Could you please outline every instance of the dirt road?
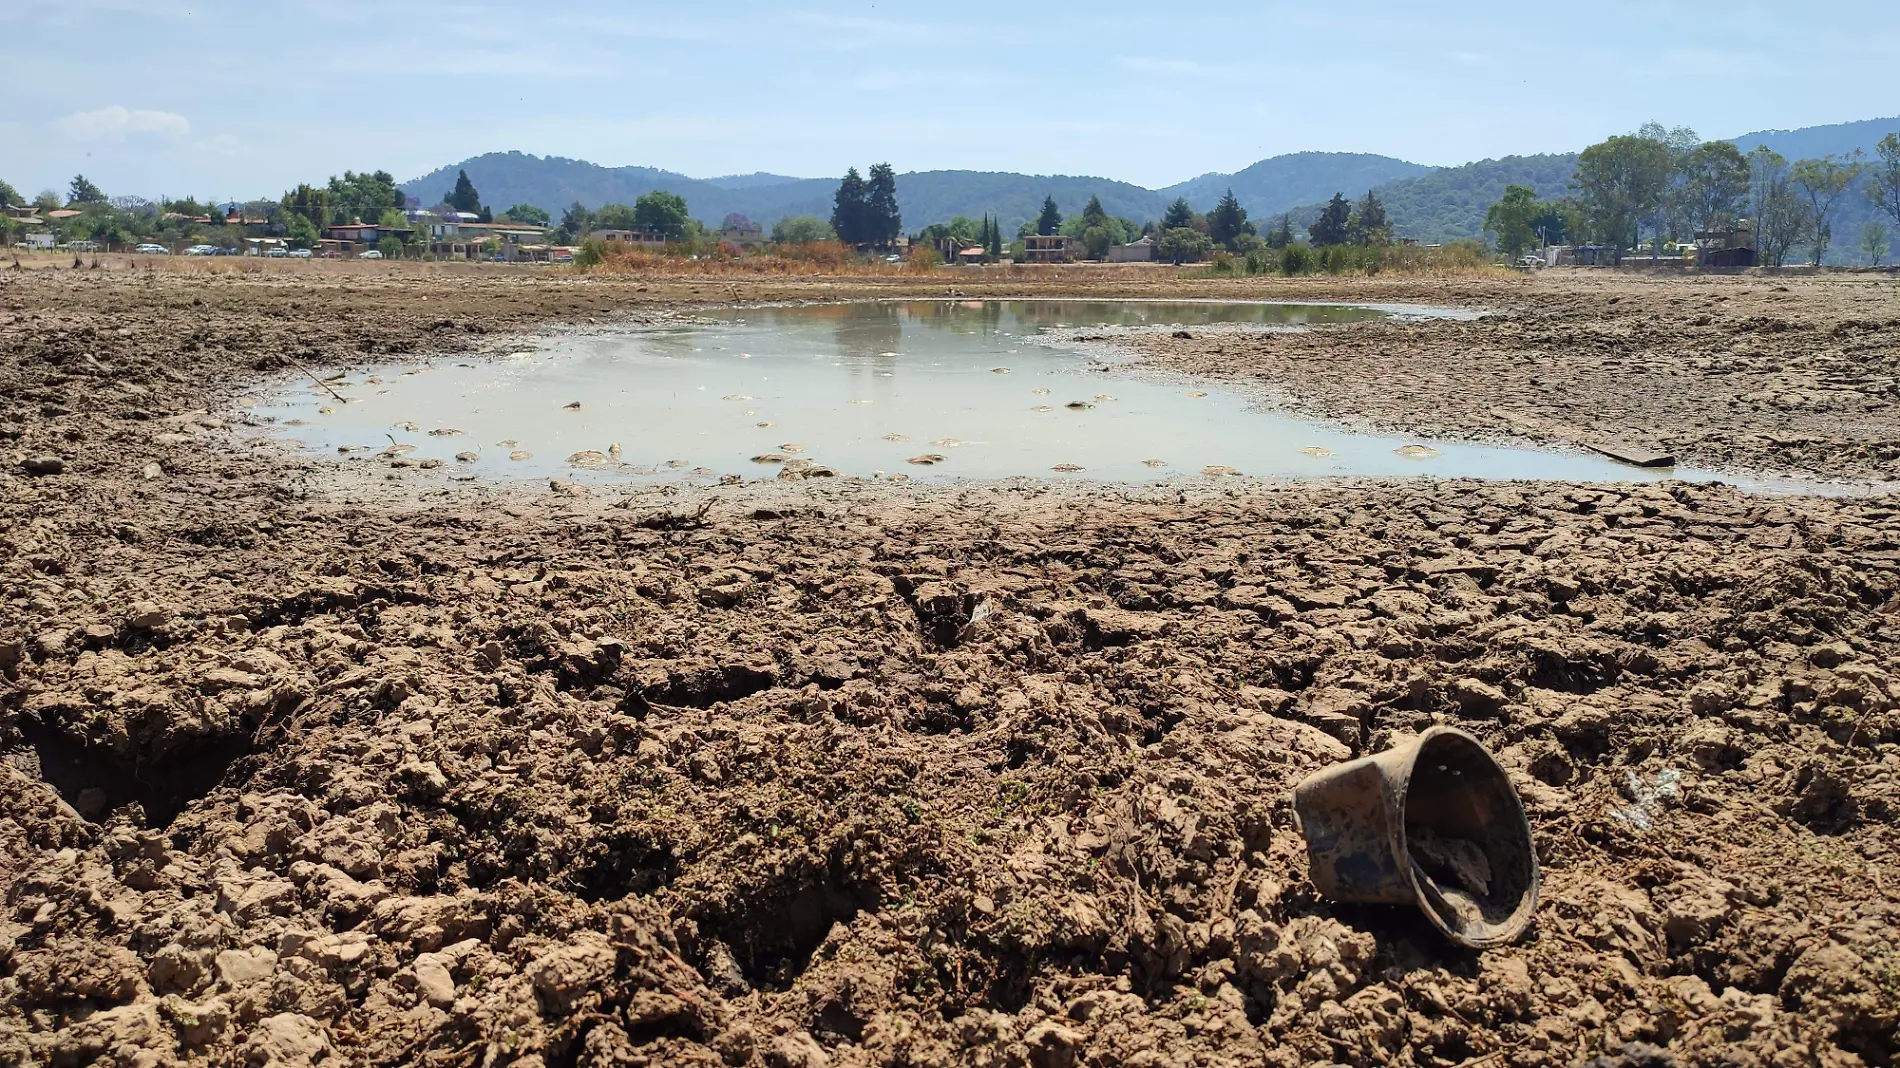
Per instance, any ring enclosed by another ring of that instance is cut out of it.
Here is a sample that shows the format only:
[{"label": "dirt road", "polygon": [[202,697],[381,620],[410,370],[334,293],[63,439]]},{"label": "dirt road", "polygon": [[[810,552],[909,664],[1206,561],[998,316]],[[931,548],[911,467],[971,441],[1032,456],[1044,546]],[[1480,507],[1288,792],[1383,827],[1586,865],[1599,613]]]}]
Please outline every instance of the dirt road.
[{"label": "dirt road", "polygon": [[[0,885],[0,1063],[967,1064],[1307,1064],[1891,1064],[1900,1014],[1899,784],[1900,512],[1893,499],[1754,498],[1724,487],[1396,482],[1049,490],[980,486],[919,490],[848,481],[654,491],[495,492],[403,468],[378,504],[346,504],[325,464],[248,446],[225,410],[254,375],[470,347],[500,330],[666,312],[706,302],[983,290],[914,281],[671,282],[388,267],[296,273],[0,272]],[[1827,281],[1583,279],[1186,283],[1197,294],[1461,304],[1496,313],[1475,323],[1154,342],[1158,357],[1217,374],[1254,375],[1317,410],[1426,428],[1493,433],[1473,398],[1549,382],[1527,415],[1648,440],[1701,460],[1890,477],[1892,292]],[[1525,797],[1545,871],[1545,902],[1523,943],[1479,954],[1453,950],[1410,913],[1330,905],[1312,889],[1285,794],[1304,774],[1436,723],[1464,726],[1500,754]],[[1653,324],[1704,316],[1732,351],[1707,367]],[[1810,406],[1723,404],[1783,380],[1817,383]],[[1640,390],[1611,361],[1654,368]]]}]

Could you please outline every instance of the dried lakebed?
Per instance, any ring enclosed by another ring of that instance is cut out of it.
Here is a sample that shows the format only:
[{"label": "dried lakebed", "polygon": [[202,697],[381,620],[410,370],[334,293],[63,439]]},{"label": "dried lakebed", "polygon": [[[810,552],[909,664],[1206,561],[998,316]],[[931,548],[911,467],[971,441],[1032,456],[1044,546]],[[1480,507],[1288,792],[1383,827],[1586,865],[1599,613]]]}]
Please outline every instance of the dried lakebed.
[{"label": "dried lakebed", "polygon": [[381,365],[319,383],[306,381],[252,409],[251,417],[295,444],[364,461],[445,468],[459,477],[653,479],[811,473],[941,480],[1032,476],[1130,482],[1237,474],[1274,478],[1431,476],[1584,481],[1715,480],[1714,472],[1680,468],[1646,471],[1591,454],[1361,433],[1342,423],[1289,416],[1225,384],[1147,368],[1109,346],[1132,331],[1290,329],[1443,313],[1393,307],[1197,301],[908,300],[726,310],[656,326],[543,336],[480,362]]}]

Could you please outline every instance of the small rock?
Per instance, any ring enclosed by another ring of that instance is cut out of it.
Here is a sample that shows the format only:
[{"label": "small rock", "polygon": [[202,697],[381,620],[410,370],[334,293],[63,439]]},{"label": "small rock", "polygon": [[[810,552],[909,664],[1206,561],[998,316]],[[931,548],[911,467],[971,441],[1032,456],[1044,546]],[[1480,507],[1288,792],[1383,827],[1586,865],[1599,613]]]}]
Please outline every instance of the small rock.
[{"label": "small rock", "polygon": [[154,480],[163,476],[164,472],[162,467],[157,461],[145,463],[141,469],[141,475],[144,480]]},{"label": "small rock", "polygon": [[128,625],[136,630],[152,630],[163,626],[170,618],[169,611],[154,602],[146,601],[137,601],[128,608],[125,619]]},{"label": "small rock", "polygon": [[19,466],[26,474],[38,477],[62,474],[64,470],[64,462],[62,458],[52,455],[33,455],[21,461]]}]

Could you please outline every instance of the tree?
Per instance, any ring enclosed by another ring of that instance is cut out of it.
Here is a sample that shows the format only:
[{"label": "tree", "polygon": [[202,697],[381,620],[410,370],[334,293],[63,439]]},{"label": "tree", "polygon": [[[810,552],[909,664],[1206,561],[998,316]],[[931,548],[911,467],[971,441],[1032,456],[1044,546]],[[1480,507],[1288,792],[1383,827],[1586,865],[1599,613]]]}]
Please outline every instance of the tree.
[{"label": "tree", "polygon": [[393,208],[386,208],[376,220],[379,226],[395,229],[406,229],[408,221],[403,212]]},{"label": "tree", "polygon": [[46,189],[39,192],[35,197],[33,205],[40,214],[59,209],[63,202],[56,190]]},{"label": "tree", "polygon": [[1284,212],[1279,226],[1271,232],[1267,239],[1268,246],[1274,249],[1284,249],[1294,243],[1294,236],[1289,214]]},{"label": "tree", "polygon": [[1497,234],[1497,247],[1513,263],[1526,250],[1538,242],[1538,236],[1533,221],[1546,207],[1537,202],[1534,190],[1528,186],[1514,184],[1507,186],[1502,198],[1488,209],[1484,223],[1485,232]]},{"label": "tree", "polygon": [[867,190],[864,182],[855,167],[849,167],[836,192],[831,223],[840,240],[847,244],[859,245],[868,243],[867,230]]},{"label": "tree", "polygon": [[1808,209],[1809,238],[1813,264],[1819,266],[1831,241],[1833,217],[1841,197],[1855,182],[1865,168],[1861,151],[1857,149],[1843,157],[1829,155],[1816,159],[1805,159],[1794,164],[1789,176],[1805,199]]},{"label": "tree", "polygon": [[1163,231],[1190,226],[1194,216],[1193,208],[1185,198],[1177,198],[1166,210],[1160,225]]},{"label": "tree", "polygon": [[782,244],[806,244],[838,240],[838,235],[829,223],[813,215],[806,214],[782,218],[774,227],[772,234],[773,241]]},{"label": "tree", "polygon": [[1643,223],[1658,219],[1673,169],[1669,145],[1652,137],[1620,135],[1586,148],[1579,158],[1574,182],[1589,222],[1613,249],[1613,256],[1619,263],[1623,252],[1639,245]]},{"label": "tree", "polygon": [[24,200],[15,187],[0,179],[0,206],[7,206],[25,204]]},{"label": "tree", "polygon": [[991,219],[990,232],[987,250],[990,256],[994,258],[1000,257],[1002,253],[1002,241],[1000,227],[1000,220]]},{"label": "tree", "polygon": [[1105,226],[1086,227],[1080,237],[1086,255],[1091,259],[1100,260],[1105,259],[1109,247],[1115,243],[1110,232]]},{"label": "tree", "polygon": [[68,204],[76,204],[103,203],[108,199],[102,190],[80,173],[74,177],[69,186]]},{"label": "tree", "polygon": [[1207,236],[1192,228],[1183,226],[1165,230],[1157,243],[1157,253],[1177,265],[1185,262],[1198,260],[1211,249],[1212,243]]},{"label": "tree", "polygon": [[1320,247],[1344,244],[1350,239],[1350,224],[1351,206],[1341,193],[1335,193],[1322,211],[1320,218],[1308,228],[1312,245]]},{"label": "tree", "polygon": [[586,207],[578,201],[574,201],[563,213],[560,229],[571,236],[585,236],[592,227],[592,216]]},{"label": "tree", "polygon": [[612,203],[604,205],[590,216],[590,225],[592,230],[632,230],[639,229],[634,208],[625,204]]},{"label": "tree", "polygon": [[1229,187],[1207,218],[1211,243],[1233,250],[1240,235],[1251,230],[1247,222],[1247,213],[1239,204]]},{"label": "tree", "polygon": [[1059,232],[1063,218],[1052,196],[1046,196],[1045,201],[1036,222],[1036,234],[1041,235],[1053,235]]},{"label": "tree", "polygon": [[1784,264],[1789,251],[1807,231],[1807,206],[1794,192],[1786,159],[1765,145],[1760,145],[1746,157],[1750,167],[1750,200],[1755,219],[1756,246],[1760,263],[1778,267]]},{"label": "tree", "polygon": [[330,224],[329,194],[327,189],[314,187],[306,183],[300,183],[296,189],[286,193],[282,201],[283,212],[288,216],[295,216],[306,220],[313,231],[319,233]]},{"label": "tree", "polygon": [[1750,174],[1748,162],[1731,141],[1713,141],[1699,145],[1684,155],[1677,163],[1679,182],[1676,192],[1677,215],[1692,233],[1726,230],[1734,226],[1743,214],[1749,190]]},{"label": "tree", "polygon": [[1368,190],[1364,200],[1355,206],[1349,224],[1350,238],[1354,244],[1365,246],[1377,245],[1381,246],[1391,244],[1392,228],[1383,205],[1372,191]]},{"label": "tree", "polygon": [[505,210],[504,217],[509,221],[517,224],[537,226],[548,226],[551,222],[550,213],[535,206],[524,203],[519,203]]},{"label": "tree", "polygon": [[679,241],[685,236],[688,218],[687,204],[683,198],[676,194],[655,190],[638,197],[633,208],[633,229],[646,232],[662,234],[669,241]]},{"label": "tree", "polygon": [[1872,266],[1880,266],[1891,246],[1891,231],[1885,223],[1875,219],[1870,219],[1864,223],[1861,234],[1860,248]]},{"label": "tree", "polygon": [[866,241],[880,248],[888,248],[902,232],[902,221],[896,193],[896,182],[893,168],[886,162],[870,167],[865,192],[865,209]]},{"label": "tree", "polygon": [[392,175],[385,171],[361,173],[346,170],[341,178],[333,176],[328,180],[327,191],[332,223],[377,220],[386,210],[400,211],[405,207],[405,196],[397,189]]},{"label": "tree", "polygon": [[458,178],[453,189],[444,196],[444,201],[457,212],[478,213],[481,209],[480,197],[465,170],[458,170]]},{"label": "tree", "polygon": [[377,246],[378,250],[385,259],[398,259],[402,257],[404,248],[400,238],[393,234],[384,234],[379,241]]},{"label": "tree", "polygon": [[1877,162],[1872,165],[1872,172],[1867,189],[1867,196],[1873,204],[1893,217],[1896,223],[1900,225],[1900,134],[1889,132],[1876,146]]},{"label": "tree", "polygon": [[307,216],[297,212],[288,212],[285,217],[287,242],[291,247],[305,249],[314,247],[319,242],[320,232]]}]

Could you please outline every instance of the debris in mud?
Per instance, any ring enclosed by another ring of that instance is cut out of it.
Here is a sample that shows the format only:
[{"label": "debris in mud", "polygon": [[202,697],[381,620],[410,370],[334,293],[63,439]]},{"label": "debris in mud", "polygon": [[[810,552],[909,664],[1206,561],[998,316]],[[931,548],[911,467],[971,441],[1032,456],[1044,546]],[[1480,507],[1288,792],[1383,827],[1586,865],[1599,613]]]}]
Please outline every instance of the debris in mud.
[{"label": "debris in mud", "polygon": [[912,440],[906,435],[894,432],[883,435],[883,440],[902,443]]},{"label": "debris in mud", "polygon": [[785,453],[792,454],[797,454],[805,451],[805,447],[803,444],[791,443],[783,443],[779,445],[779,450]]},{"label": "debris in mud", "polygon": [[1334,455],[1333,451],[1324,447],[1314,446],[1303,447],[1297,451],[1302,455],[1314,458],[1328,458]]},{"label": "debris in mud", "polygon": [[1038,405],[1032,407],[1030,410],[1037,413],[1048,413],[1054,410],[1050,405]]},{"label": "debris in mud", "polygon": [[404,420],[392,424],[393,428],[409,432],[416,432],[420,430],[419,425],[411,421]]},{"label": "debris in mud", "polygon": [[578,410],[582,407],[581,402],[577,401],[573,401],[563,405],[564,410]]},{"label": "debris in mud", "polygon": [[799,480],[836,477],[836,471],[830,467],[807,459],[790,459],[784,463],[777,477],[782,480]]},{"label": "debris in mud", "polygon": [[1086,401],[1078,401],[1067,402],[1064,407],[1073,410],[1087,410],[1096,407],[1093,403]]},{"label": "debris in mud", "polygon": [[1193,399],[1199,399],[1207,397],[1209,394],[1205,391],[1195,390],[1197,391],[1191,391],[1186,395]]},{"label": "debris in mud", "polygon": [[508,454],[511,461],[525,461],[531,459],[533,454],[527,450],[515,449]]},{"label": "debris in mud", "polygon": [[459,429],[453,428],[437,428],[428,432],[429,436],[440,437],[459,436],[464,434],[465,432]]},{"label": "debris in mud", "polygon": [[43,454],[30,456],[20,461],[19,467],[27,474],[34,476],[45,476],[62,474],[65,468],[65,461],[56,455]]},{"label": "debris in mud", "polygon": [[1393,450],[1394,454],[1408,459],[1421,460],[1433,458],[1441,455],[1440,451],[1432,447],[1421,444],[1407,444]]},{"label": "debris in mud", "polygon": [[753,397],[743,394],[730,394],[722,397],[722,400],[733,402],[743,402],[752,400]]},{"label": "debris in mud", "polygon": [[847,401],[847,403],[854,405],[868,405],[872,403],[871,399],[854,398]]},{"label": "debris in mud", "polygon": [[1218,477],[1237,476],[1241,473],[1231,466],[1221,465],[1206,465],[1201,470],[1202,475],[1210,477]]},{"label": "debris in mud", "polygon": [[1626,774],[1625,789],[1632,803],[1615,809],[1610,813],[1613,818],[1644,831],[1651,829],[1668,801],[1675,799],[1680,793],[1681,773],[1672,768],[1665,768],[1658,771],[1650,782],[1645,782],[1636,769],[1629,769]]},{"label": "debris in mud", "polygon": [[908,459],[907,462],[914,465],[927,466],[943,462],[945,457],[939,454],[922,454]]},{"label": "debris in mud", "polygon": [[463,463],[472,463],[479,460],[479,453],[468,450],[464,450],[455,454],[455,461]]},{"label": "debris in mud", "polygon": [[1167,466],[1167,461],[1160,459],[1146,459],[1142,461],[1144,466],[1151,468],[1160,468]]},{"label": "debris in mud", "polygon": [[1033,395],[1043,396],[1047,395],[1052,391],[1046,387],[1037,387],[1032,390]]},{"label": "debris in mud", "polygon": [[759,464],[779,464],[785,462],[789,457],[779,453],[765,453],[752,456],[750,459],[752,463]]},{"label": "debris in mud", "polygon": [[605,466],[610,459],[605,454],[597,450],[581,450],[569,455],[566,460],[569,465],[584,468],[597,468]]},{"label": "debris in mud", "polygon": [[1070,463],[1060,463],[1052,466],[1051,470],[1064,473],[1072,473],[1084,471],[1086,469],[1081,465]]},{"label": "debris in mud", "polygon": [[957,447],[966,444],[962,441],[954,438],[946,437],[931,441],[930,444],[935,447]]},{"label": "debris in mud", "polygon": [[1111,395],[1103,393],[1095,395],[1092,399],[1096,403],[1104,403],[1113,402],[1116,398]]},{"label": "debris in mud", "polygon": [[769,428],[775,425],[773,421],[760,421],[755,424],[756,427],[761,428]]}]

